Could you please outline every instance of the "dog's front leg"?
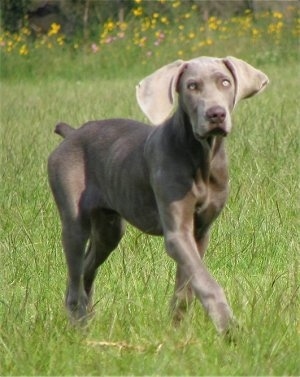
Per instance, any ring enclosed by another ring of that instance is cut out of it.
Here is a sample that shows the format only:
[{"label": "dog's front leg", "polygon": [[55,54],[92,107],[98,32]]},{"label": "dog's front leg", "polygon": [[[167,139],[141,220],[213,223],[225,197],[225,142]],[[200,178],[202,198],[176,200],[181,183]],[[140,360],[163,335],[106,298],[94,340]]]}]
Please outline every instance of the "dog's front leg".
[{"label": "dog's front leg", "polygon": [[167,252],[177,263],[180,274],[185,277],[181,280],[189,283],[193,291],[206,310],[220,333],[226,332],[230,325],[232,318],[232,313],[225,296],[223,290],[220,286],[210,274],[204,265],[198,250],[194,236],[193,221],[193,215],[194,207],[189,197],[182,200],[174,202],[167,206],[161,206],[160,211],[160,215],[163,223],[165,243]]},{"label": "dog's front leg", "polygon": [[188,277],[184,273],[179,264],[177,264],[174,293],[170,303],[171,314],[172,314],[175,325],[179,324],[183,319],[194,297],[194,294]]},{"label": "dog's front leg", "polygon": [[[178,324],[182,320],[190,305],[194,298],[194,293],[190,281],[190,277],[186,276],[180,264],[177,264],[177,268],[176,272],[174,294],[170,304],[171,310],[175,324]],[[195,239],[198,252],[202,260],[203,259],[208,243],[209,239],[209,235],[208,230],[205,234],[200,237],[196,235]]]}]

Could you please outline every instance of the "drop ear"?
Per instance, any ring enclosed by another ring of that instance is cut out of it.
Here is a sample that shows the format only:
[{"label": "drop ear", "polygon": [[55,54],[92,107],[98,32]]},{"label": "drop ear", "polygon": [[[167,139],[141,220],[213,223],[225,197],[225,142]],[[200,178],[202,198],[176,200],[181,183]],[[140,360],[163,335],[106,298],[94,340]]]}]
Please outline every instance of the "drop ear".
[{"label": "drop ear", "polygon": [[164,66],[142,80],[136,87],[136,93],[137,101],[141,109],[151,122],[156,125],[160,124],[168,118],[174,107],[175,101],[175,95],[178,79],[185,66],[185,62],[182,60],[178,60],[174,62]]},{"label": "drop ear", "polygon": [[253,96],[263,91],[269,82],[268,77],[261,71],[255,68],[249,64],[242,60],[230,56],[223,59],[224,63],[229,70],[233,76],[235,83],[235,99],[234,104],[236,104],[242,99],[248,98]]}]

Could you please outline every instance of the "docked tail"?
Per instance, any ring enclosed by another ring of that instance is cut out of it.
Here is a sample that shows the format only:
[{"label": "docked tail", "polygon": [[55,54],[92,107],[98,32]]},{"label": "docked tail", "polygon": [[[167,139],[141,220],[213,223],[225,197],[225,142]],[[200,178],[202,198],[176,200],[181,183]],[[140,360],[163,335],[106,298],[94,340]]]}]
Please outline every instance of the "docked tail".
[{"label": "docked tail", "polygon": [[75,131],[76,130],[69,125],[65,123],[61,122],[56,125],[55,128],[54,132],[58,134],[64,138],[65,138],[69,135]]}]

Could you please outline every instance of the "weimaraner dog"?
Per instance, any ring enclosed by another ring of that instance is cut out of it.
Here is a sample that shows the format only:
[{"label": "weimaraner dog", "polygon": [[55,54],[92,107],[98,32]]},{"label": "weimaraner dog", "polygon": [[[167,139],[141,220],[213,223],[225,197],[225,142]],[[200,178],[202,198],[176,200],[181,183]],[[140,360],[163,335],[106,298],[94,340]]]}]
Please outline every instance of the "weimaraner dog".
[{"label": "weimaraner dog", "polygon": [[157,127],[126,119],[114,119],[88,122],[76,130],[64,123],[57,124],[55,132],[66,138],[49,157],[48,170],[50,184],[59,212],[62,225],[62,241],[68,268],[68,286],[66,296],[66,305],[72,320],[81,322],[87,315],[91,300],[93,283],[98,268],[118,245],[124,232],[124,219],[147,234],[164,236],[166,251],[177,263],[175,290],[172,305],[175,319],[180,320],[194,295],[199,299],[220,333],[226,333],[233,319],[232,312],[222,289],[205,267],[203,259],[208,242],[210,227],[224,206],[228,192],[228,175],[224,141],[232,127],[230,114],[237,103],[262,91],[268,83],[267,76],[247,63],[234,57],[219,58],[201,57],[187,61],[178,60],[161,68],[140,82],[137,87],[137,100],[144,113]]}]

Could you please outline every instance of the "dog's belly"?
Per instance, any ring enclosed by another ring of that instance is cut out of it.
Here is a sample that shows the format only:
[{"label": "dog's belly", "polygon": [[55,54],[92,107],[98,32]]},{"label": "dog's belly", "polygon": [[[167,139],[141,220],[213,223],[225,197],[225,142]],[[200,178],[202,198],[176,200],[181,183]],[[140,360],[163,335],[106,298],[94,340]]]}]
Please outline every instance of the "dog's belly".
[{"label": "dog's belly", "polygon": [[143,232],[147,234],[158,236],[162,236],[163,232],[160,220],[157,211],[153,210],[151,210],[146,213],[140,214],[142,215],[137,214],[134,216],[130,218],[131,217],[124,217],[129,223],[137,228]]},{"label": "dog's belly", "polygon": [[147,190],[143,192],[143,194],[138,195],[137,191],[123,189],[122,194],[116,192],[112,195],[113,192],[112,187],[109,191],[110,195],[106,195],[98,189],[95,185],[89,184],[87,189],[83,194],[80,203],[84,216],[84,218],[88,219],[94,211],[109,210],[116,212],[129,223],[143,232],[152,235],[162,235],[162,228],[158,211],[154,196],[151,191]]},{"label": "dog's belly", "polygon": [[132,186],[131,190],[124,188],[122,197],[114,195],[109,200],[110,206],[118,212],[125,220],[143,232],[152,235],[162,235],[162,227],[156,201],[153,193],[149,186],[139,190],[135,190]]}]

